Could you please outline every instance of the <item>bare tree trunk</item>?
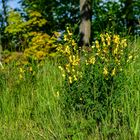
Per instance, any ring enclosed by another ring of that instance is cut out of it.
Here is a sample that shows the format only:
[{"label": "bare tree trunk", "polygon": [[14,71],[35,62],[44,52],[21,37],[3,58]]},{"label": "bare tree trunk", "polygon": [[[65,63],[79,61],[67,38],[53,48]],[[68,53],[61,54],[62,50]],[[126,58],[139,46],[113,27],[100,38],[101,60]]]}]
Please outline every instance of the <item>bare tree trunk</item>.
[{"label": "bare tree trunk", "polygon": [[84,46],[89,46],[90,44],[91,30],[91,26],[92,10],[92,5],[91,0],[80,0],[80,14],[81,18],[80,31],[80,40],[79,44],[81,47]]}]

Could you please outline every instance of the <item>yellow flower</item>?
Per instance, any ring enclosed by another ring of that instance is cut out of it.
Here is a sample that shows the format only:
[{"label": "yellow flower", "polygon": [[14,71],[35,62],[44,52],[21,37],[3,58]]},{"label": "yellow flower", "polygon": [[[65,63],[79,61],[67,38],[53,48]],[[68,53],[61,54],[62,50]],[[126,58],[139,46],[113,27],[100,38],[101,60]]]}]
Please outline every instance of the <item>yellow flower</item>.
[{"label": "yellow flower", "polygon": [[131,55],[130,54],[127,61],[128,63],[131,59],[132,61],[133,56]]},{"label": "yellow flower", "polygon": [[64,35],[64,41],[67,41],[67,35]]},{"label": "yellow flower", "polygon": [[75,72],[75,70],[76,69],[72,68],[72,72]]},{"label": "yellow flower", "polygon": [[33,71],[32,67],[30,67],[29,70],[31,73]]},{"label": "yellow flower", "polygon": [[67,64],[65,66],[67,72],[70,73],[70,66],[71,65]]},{"label": "yellow flower", "polygon": [[107,44],[109,47],[111,43],[111,39],[108,33],[106,33],[106,38]]},{"label": "yellow flower", "polygon": [[99,43],[97,40],[95,42],[97,50],[98,49],[100,48]]},{"label": "yellow flower", "polygon": [[116,47],[113,51],[114,54],[117,54],[118,52],[118,47]]},{"label": "yellow flower", "polygon": [[72,82],[72,78],[73,77],[69,76],[69,81],[70,85]]},{"label": "yellow flower", "polygon": [[76,44],[74,40],[72,40],[72,46],[75,46]]},{"label": "yellow flower", "polygon": [[108,48],[106,46],[104,49],[103,47],[103,52],[106,53],[108,52]]},{"label": "yellow flower", "polygon": [[61,74],[63,75],[61,76],[65,78],[67,76],[65,74]]},{"label": "yellow flower", "polygon": [[76,75],[73,76],[75,82],[76,80],[77,82],[77,78]]},{"label": "yellow flower", "polygon": [[104,44],[105,40],[103,36],[102,37],[101,35],[101,40]]},{"label": "yellow flower", "polygon": [[62,72],[63,70],[62,66],[58,66],[58,67]]},{"label": "yellow flower", "polygon": [[73,35],[72,34],[69,29],[69,27],[67,27],[67,31],[69,36]]},{"label": "yellow flower", "polygon": [[91,57],[89,60],[90,65],[91,64],[95,64],[95,57]]},{"label": "yellow flower", "polygon": [[22,79],[23,79],[23,75],[21,74],[19,74],[19,78]]},{"label": "yellow flower", "polygon": [[93,49],[96,47],[93,45],[90,47]]},{"label": "yellow flower", "polygon": [[121,41],[121,45],[125,47],[127,47],[127,41],[128,40],[124,39]]},{"label": "yellow flower", "polygon": [[105,67],[104,66],[103,73],[104,75],[108,75],[108,69]]},{"label": "yellow flower", "polygon": [[114,43],[119,44],[120,39],[119,35],[114,35],[113,38]]},{"label": "yellow flower", "polygon": [[105,41],[104,43],[103,41],[103,47],[107,46],[106,45]]},{"label": "yellow flower", "polygon": [[129,60],[132,59],[132,55],[131,54],[128,58]]},{"label": "yellow flower", "polygon": [[20,73],[24,73],[24,71],[21,67],[20,69]]},{"label": "yellow flower", "polygon": [[115,67],[112,71],[111,76],[114,76],[116,72],[116,71]]},{"label": "yellow flower", "polygon": [[65,49],[65,52],[70,55],[70,49],[68,45],[67,45]]},{"label": "yellow flower", "polygon": [[86,65],[89,65],[88,61],[86,60],[85,59]]},{"label": "yellow flower", "polygon": [[69,57],[69,62],[72,63],[73,61],[73,59],[71,55]]}]

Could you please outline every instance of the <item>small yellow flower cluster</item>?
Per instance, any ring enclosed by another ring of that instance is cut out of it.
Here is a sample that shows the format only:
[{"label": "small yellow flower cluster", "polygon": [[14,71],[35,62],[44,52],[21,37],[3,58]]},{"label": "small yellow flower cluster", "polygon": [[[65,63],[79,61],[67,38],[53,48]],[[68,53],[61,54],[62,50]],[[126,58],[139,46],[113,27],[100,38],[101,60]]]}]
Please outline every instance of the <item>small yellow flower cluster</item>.
[{"label": "small yellow flower cluster", "polygon": [[67,61],[66,62],[63,66],[59,66],[59,68],[62,72],[62,75],[65,79],[67,74],[68,78],[70,85],[73,81],[77,81],[82,75],[80,71],[80,66],[79,68],[80,62],[80,58],[79,53],[77,49],[77,44],[73,38],[72,40],[72,34],[69,29],[68,27],[67,29],[67,34],[64,35],[64,37],[65,45],[59,44],[58,48],[57,46],[57,51],[62,54],[65,58],[63,58]]},{"label": "small yellow flower cluster", "polygon": [[93,49],[96,53],[96,59],[100,60],[103,66],[103,75],[107,77],[110,76],[115,76],[117,72],[121,71],[123,65],[126,52],[127,46],[127,40],[122,38],[118,35],[115,34],[113,35],[107,33],[105,34],[101,34],[100,36],[100,40],[96,40],[94,43],[95,47]]},{"label": "small yellow flower cluster", "polygon": [[[19,68],[19,72],[18,70],[19,76],[19,77],[18,81],[23,80],[25,80],[27,75],[30,76],[28,75],[33,76],[34,76],[36,72],[35,73],[35,69],[34,71],[32,66],[30,66],[20,65]],[[18,66],[18,65],[17,64],[17,66]]]},{"label": "small yellow flower cluster", "polygon": [[20,67],[19,70],[19,79],[22,80],[23,80],[25,71],[24,69]]},{"label": "small yellow flower cluster", "polygon": [[[72,37],[72,32],[67,27],[67,34],[64,35],[64,40],[65,44],[59,44],[57,48],[57,50],[61,55],[65,61],[59,68],[62,72],[62,76],[67,80],[68,80],[70,84],[80,79],[83,75],[83,71],[81,70],[83,65],[81,64],[84,64],[84,66],[88,65],[93,66],[97,66],[102,73],[105,78],[108,79],[117,75],[118,73],[123,71],[124,67],[124,65],[131,60],[132,60],[133,56],[132,55],[128,53],[128,44],[126,39],[125,38],[121,38],[119,35],[106,33],[105,34],[101,34],[99,39],[94,41],[92,46],[90,48],[86,48],[82,50],[79,55],[78,47],[77,43],[75,41]],[[81,54],[82,51],[82,56]]]},{"label": "small yellow flower cluster", "polygon": [[95,58],[94,56],[91,56],[85,60],[86,64],[87,65],[93,64],[91,65],[95,64],[96,59]]}]

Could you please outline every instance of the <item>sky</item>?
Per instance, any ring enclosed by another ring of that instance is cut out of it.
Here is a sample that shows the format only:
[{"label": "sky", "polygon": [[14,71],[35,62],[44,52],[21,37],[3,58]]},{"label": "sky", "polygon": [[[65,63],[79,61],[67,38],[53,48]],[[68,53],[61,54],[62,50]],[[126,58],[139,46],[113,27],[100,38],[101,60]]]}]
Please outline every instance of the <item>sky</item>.
[{"label": "sky", "polygon": [[14,9],[15,8],[20,8],[20,5],[18,4],[19,0],[9,0],[8,5],[10,7]]},{"label": "sky", "polygon": [[[20,8],[20,4],[18,4],[19,0],[8,0],[8,5],[9,7],[14,9],[15,8]],[[2,4],[1,0],[0,1],[0,10],[1,12]]]}]

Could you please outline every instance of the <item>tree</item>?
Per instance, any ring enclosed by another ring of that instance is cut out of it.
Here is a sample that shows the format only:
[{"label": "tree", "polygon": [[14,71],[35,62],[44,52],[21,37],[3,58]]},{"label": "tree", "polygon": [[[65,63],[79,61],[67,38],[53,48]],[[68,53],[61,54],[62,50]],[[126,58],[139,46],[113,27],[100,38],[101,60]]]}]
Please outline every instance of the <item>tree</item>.
[{"label": "tree", "polygon": [[81,18],[80,29],[80,46],[89,46],[90,42],[91,34],[91,28],[92,12],[92,5],[91,0],[80,0],[80,14]]},{"label": "tree", "polygon": [[6,48],[7,42],[7,38],[4,32],[5,28],[7,24],[7,4],[8,0],[2,0],[1,2],[2,6],[2,9],[0,15],[0,23],[1,21],[0,26],[0,43],[2,44],[0,44],[2,48]]},{"label": "tree", "polygon": [[25,11],[27,12],[29,10],[37,11],[42,14],[43,18],[44,18],[48,21],[45,29],[44,30],[48,33],[49,33],[57,29],[58,30],[65,30],[66,25],[69,24],[73,26],[75,22],[76,23],[77,23],[79,19],[79,5],[78,1],[80,0],[68,0],[70,1],[62,0],[36,0],[32,1],[28,0],[21,0],[22,6],[24,10]]},{"label": "tree", "polygon": [[138,23],[139,25],[138,21],[140,17],[140,11],[139,13],[140,5],[140,1],[138,0],[120,0],[122,4],[122,13],[124,17],[124,25],[125,23],[128,30],[128,32],[134,34],[136,33],[138,29],[137,28]]}]

